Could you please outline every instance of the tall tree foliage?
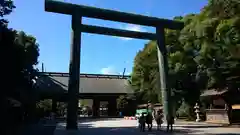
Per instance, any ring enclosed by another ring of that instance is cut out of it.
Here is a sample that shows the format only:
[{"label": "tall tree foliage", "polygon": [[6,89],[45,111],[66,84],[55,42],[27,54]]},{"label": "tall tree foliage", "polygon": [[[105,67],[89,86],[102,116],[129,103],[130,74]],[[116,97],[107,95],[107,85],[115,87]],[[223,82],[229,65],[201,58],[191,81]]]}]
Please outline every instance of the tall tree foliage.
[{"label": "tall tree foliage", "polygon": [[[181,31],[166,30],[166,43],[168,51],[169,81],[168,82],[173,92],[174,99],[180,100],[183,98],[187,104],[193,106],[198,99],[201,91],[202,90],[214,88],[215,89],[227,89],[234,91],[239,87],[240,75],[237,69],[239,69],[240,59],[240,5],[240,0],[209,0],[208,4],[203,8],[200,14],[190,14],[183,17],[179,16],[173,19],[184,22],[185,26]],[[157,101],[156,96],[155,95],[160,92],[159,81],[159,77],[157,57],[157,47],[156,42],[151,41],[137,54],[135,58],[132,76],[132,84],[138,96],[137,98],[142,99],[146,102],[148,100],[152,100]],[[161,102],[160,97],[158,101]]]},{"label": "tall tree foliage", "polygon": [[13,10],[15,7],[12,0],[0,0],[0,17],[1,17],[0,21],[0,25],[6,25],[7,24],[7,20],[6,20],[2,18],[6,15],[9,15]]},{"label": "tall tree foliage", "polygon": [[36,76],[37,71],[34,67],[38,62],[39,48],[35,38],[33,36],[25,34],[22,30],[19,32],[8,27],[8,21],[4,19],[4,16],[10,14],[15,7],[12,0],[1,0],[0,3],[0,17],[1,15],[0,24],[0,58],[1,64],[0,68],[2,72],[1,76],[2,76],[1,84],[2,88],[1,93],[1,105],[5,105],[3,101],[4,101],[5,97],[12,97],[20,101],[25,109],[27,113],[32,109],[34,102],[32,102],[34,99],[34,88],[33,86],[34,82],[33,80]]},{"label": "tall tree foliage", "polygon": [[11,94],[17,95],[21,95],[20,93],[24,90],[30,90],[32,85],[32,80],[36,75],[36,70],[34,69],[34,65],[36,65],[38,61],[37,61],[39,54],[38,43],[37,45],[36,40],[33,36],[27,35],[23,32],[18,32],[14,30],[6,28],[7,27],[2,27],[1,37],[0,41],[1,47],[1,60],[2,64],[1,68],[3,72],[2,76],[4,77],[4,80],[2,80],[3,86],[7,86],[4,88],[9,88],[2,93],[13,95]]},{"label": "tall tree foliage", "polygon": [[147,44],[146,44],[143,50],[143,51],[138,52],[137,56],[135,58],[135,62],[134,60],[135,65],[133,69],[132,80],[131,80],[133,88],[134,89],[136,93],[137,99],[139,102],[140,103],[145,103],[149,100],[151,100],[153,102],[158,102],[157,95],[158,89],[159,89],[157,85],[158,79],[158,68],[157,53],[156,42],[153,41]]}]

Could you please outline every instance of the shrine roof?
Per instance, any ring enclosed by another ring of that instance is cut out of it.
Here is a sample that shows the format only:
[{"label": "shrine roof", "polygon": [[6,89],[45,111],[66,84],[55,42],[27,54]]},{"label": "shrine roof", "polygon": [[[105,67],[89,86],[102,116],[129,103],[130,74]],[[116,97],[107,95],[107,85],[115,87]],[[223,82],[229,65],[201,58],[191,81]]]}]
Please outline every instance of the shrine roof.
[{"label": "shrine roof", "polygon": [[[91,74],[80,74],[79,94],[80,93],[106,93],[119,94],[123,94],[132,93],[132,91],[128,83],[128,79],[130,76],[115,75],[111,75]],[[45,91],[58,92],[65,92],[65,94],[68,90],[68,86],[69,74],[67,73],[40,73],[40,75],[38,79],[37,80],[37,87],[41,90]]]},{"label": "shrine roof", "polygon": [[207,96],[212,96],[221,95],[227,92],[227,89],[220,90],[212,89],[207,89],[209,90],[205,90],[201,95],[202,97]]},{"label": "shrine roof", "polygon": [[[117,79],[127,79],[131,77],[128,75],[118,75],[102,74],[93,74],[81,73],[80,76],[80,78],[102,78]],[[69,77],[69,73],[55,72],[39,72],[39,75],[42,76],[56,76],[54,77],[58,76],[65,77]]]}]

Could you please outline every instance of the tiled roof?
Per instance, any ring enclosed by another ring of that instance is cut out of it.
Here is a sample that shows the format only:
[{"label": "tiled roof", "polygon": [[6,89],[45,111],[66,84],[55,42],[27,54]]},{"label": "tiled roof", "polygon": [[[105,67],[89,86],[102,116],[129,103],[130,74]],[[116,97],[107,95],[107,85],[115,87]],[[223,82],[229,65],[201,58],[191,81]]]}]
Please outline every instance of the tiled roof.
[{"label": "tiled roof", "polygon": [[226,90],[219,90],[212,89],[208,90],[205,90],[201,95],[202,97],[206,96],[210,96],[221,95],[225,93],[226,92],[228,91]]},{"label": "tiled roof", "polygon": [[[118,75],[106,75],[86,74],[81,74],[80,77],[80,86],[79,93],[106,93],[121,94],[125,94],[132,93],[132,91],[129,86],[128,83],[127,77],[123,77]],[[41,74],[37,81],[37,87],[41,90],[55,92],[67,92],[68,88],[68,84],[69,76],[67,73],[44,73],[42,74]]]},{"label": "tiled roof", "polygon": [[[81,73],[80,76],[80,78],[106,78],[115,79],[113,78],[118,79],[127,79],[131,76],[126,75],[122,76],[123,75],[115,75],[99,74],[91,74]],[[69,77],[69,74],[67,73],[51,72],[39,72],[39,75],[42,76],[60,76]]]}]

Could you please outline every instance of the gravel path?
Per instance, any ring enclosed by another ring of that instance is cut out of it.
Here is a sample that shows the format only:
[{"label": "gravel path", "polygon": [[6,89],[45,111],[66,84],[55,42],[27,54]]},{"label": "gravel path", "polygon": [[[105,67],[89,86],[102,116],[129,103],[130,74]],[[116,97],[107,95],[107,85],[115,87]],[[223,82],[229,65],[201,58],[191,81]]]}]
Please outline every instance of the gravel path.
[{"label": "gravel path", "polygon": [[[62,122],[58,124],[54,134],[57,135],[66,135],[70,134],[83,135],[134,135],[145,134],[149,135],[162,134],[160,135],[171,134],[165,132],[166,127],[166,124],[163,124],[163,126],[162,131],[156,131],[156,124],[154,123],[153,131],[151,132],[140,132],[138,128],[137,127],[137,121],[135,120],[113,119],[97,119],[99,120],[95,120],[83,121],[78,123],[79,129],[77,132],[75,131],[70,132],[65,130],[66,123]],[[240,128],[235,128],[221,127],[220,125],[216,124],[199,123],[179,121],[175,123],[174,127],[174,131],[171,135],[182,135],[189,134],[193,135],[195,134],[204,135],[202,134],[209,135],[240,135]]]}]

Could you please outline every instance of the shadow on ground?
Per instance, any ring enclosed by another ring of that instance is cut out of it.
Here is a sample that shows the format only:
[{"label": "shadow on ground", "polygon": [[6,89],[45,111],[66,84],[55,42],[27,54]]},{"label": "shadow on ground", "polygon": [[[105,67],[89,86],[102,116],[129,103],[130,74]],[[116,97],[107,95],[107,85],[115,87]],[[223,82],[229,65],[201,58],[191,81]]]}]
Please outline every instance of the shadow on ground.
[{"label": "shadow on ground", "polygon": [[240,132],[239,134],[231,133],[218,133],[216,134],[204,134],[207,135],[240,135]]},{"label": "shadow on ground", "polygon": [[183,134],[181,135],[190,134],[196,132],[196,130],[182,129],[176,129],[172,132],[167,132],[163,130],[160,130],[158,131],[154,129],[151,131],[140,132],[140,130],[138,128],[134,127],[120,127],[122,128],[116,127],[91,127],[89,124],[89,127],[85,128],[80,128],[79,130],[79,134],[83,134],[94,135],[98,134],[105,135],[123,135],[132,135],[143,134],[152,135],[163,134],[161,135],[170,134]]},{"label": "shadow on ground", "polygon": [[[84,123],[78,123],[78,128],[80,129],[84,129],[91,128],[94,126],[92,124]],[[66,128],[66,123],[58,123],[58,126],[55,128],[65,130]]]},{"label": "shadow on ground", "polygon": [[[115,117],[117,118],[109,117],[103,118],[95,117],[97,118],[91,117],[82,117],[77,119],[79,120],[77,121],[82,122],[90,122],[105,121],[110,120],[123,119],[120,117]],[[60,122],[66,122],[66,118],[57,118],[57,121]]]},{"label": "shadow on ground", "polygon": [[56,127],[56,122],[50,121],[52,122],[48,122],[40,123],[42,122],[35,124],[23,125],[23,126],[19,131],[17,135],[53,135],[54,131]]},{"label": "shadow on ground", "polygon": [[199,125],[185,126],[177,125],[174,127],[188,128],[215,128],[224,127],[220,125],[219,126],[207,125]]}]

